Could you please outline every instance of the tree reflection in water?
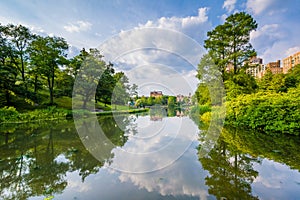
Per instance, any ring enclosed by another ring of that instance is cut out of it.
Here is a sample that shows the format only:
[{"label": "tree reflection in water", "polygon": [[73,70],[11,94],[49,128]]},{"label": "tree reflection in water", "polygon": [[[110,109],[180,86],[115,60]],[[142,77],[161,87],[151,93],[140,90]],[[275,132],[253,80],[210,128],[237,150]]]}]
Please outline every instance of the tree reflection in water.
[{"label": "tree reflection in water", "polygon": [[[64,121],[55,123],[56,122],[41,124],[30,124],[7,126],[2,126],[0,130],[0,180],[1,184],[0,189],[0,195],[2,199],[25,199],[35,196],[50,196],[54,194],[58,194],[63,192],[67,185],[66,173],[78,171],[78,173],[81,178],[82,182],[91,174],[96,174],[103,165],[105,161],[101,162],[92,156],[82,143],[77,133],[73,122]],[[99,122],[102,126],[102,128],[107,137],[117,146],[123,146],[126,142],[127,138],[119,127],[111,123],[115,123],[111,116],[107,116],[99,118]],[[130,122],[126,116],[118,116],[125,118],[121,120],[125,128]],[[113,155],[107,154],[106,160],[111,159]],[[89,124],[82,123],[87,127]]]},{"label": "tree reflection in water", "polygon": [[[253,162],[260,162],[259,159],[252,158],[252,157],[246,154],[230,143],[229,143],[224,140],[226,130],[224,129],[219,138],[216,145],[214,147],[208,154],[208,156],[200,157],[200,161],[204,169],[209,171],[210,175],[205,178],[206,184],[209,188],[208,192],[213,195],[217,197],[217,199],[225,198],[230,199],[259,199],[253,196],[252,197],[251,184],[258,174],[258,172],[253,169]],[[234,132],[229,134],[235,134]]]}]

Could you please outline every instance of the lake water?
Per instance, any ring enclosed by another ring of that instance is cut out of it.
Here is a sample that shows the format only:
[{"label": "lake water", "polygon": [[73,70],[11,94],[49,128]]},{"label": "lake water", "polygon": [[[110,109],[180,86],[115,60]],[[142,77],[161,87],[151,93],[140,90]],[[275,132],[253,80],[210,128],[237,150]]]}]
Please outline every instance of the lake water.
[{"label": "lake water", "polygon": [[[98,117],[97,124],[88,120],[83,120],[74,125],[73,121],[63,121],[39,124],[25,124],[1,126],[0,133],[0,199],[99,199],[103,200],[122,199],[128,200],[139,199],[300,199],[300,137],[281,136],[273,137],[257,133],[225,128],[212,138],[206,127],[197,124],[187,116],[182,116],[179,112],[178,116],[170,117],[163,117],[159,115],[123,115]],[[93,132],[95,126],[99,126],[101,131]]]}]

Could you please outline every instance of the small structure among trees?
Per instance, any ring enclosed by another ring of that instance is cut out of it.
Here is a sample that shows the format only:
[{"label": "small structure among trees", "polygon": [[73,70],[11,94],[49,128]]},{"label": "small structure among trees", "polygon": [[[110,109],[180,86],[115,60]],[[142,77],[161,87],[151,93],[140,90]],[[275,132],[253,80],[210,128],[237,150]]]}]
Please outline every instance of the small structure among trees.
[{"label": "small structure among trees", "polygon": [[162,91],[153,91],[151,92],[150,93],[150,97],[156,97],[154,98],[158,97],[162,97],[163,95]]}]

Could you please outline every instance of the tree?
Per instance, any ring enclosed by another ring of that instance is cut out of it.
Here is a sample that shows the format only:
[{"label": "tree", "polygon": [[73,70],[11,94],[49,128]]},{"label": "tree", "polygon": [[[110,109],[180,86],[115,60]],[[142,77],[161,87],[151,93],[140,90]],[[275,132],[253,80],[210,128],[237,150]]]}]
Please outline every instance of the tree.
[{"label": "tree", "polygon": [[137,91],[138,89],[138,85],[134,84],[130,87],[130,96],[133,98],[137,98],[138,96],[138,91]]},{"label": "tree", "polygon": [[10,40],[12,45],[11,58],[13,63],[18,71],[21,75],[22,81],[25,85],[26,91],[27,89],[27,84],[25,79],[26,67],[26,62],[28,59],[28,53],[27,48],[32,40],[34,36],[33,35],[28,28],[22,25],[18,25],[8,24],[5,29],[5,32],[7,36]]},{"label": "tree", "polygon": [[1,76],[0,83],[0,89],[1,91],[0,96],[2,92],[5,95],[6,105],[10,105],[10,97],[14,92],[16,79],[17,77],[17,72],[16,68],[13,67],[13,64],[10,55],[12,48],[7,39],[4,32],[5,31],[5,27],[0,25],[0,78]]},{"label": "tree", "polygon": [[168,107],[174,108],[176,104],[176,97],[174,96],[169,96],[168,99]]},{"label": "tree", "polygon": [[210,106],[211,102],[210,93],[208,88],[207,85],[206,85],[202,83],[201,82],[198,86],[196,91],[195,92],[195,96],[197,100],[197,101],[200,105],[209,104]]},{"label": "tree", "polygon": [[267,90],[277,92],[286,92],[288,87],[292,86],[293,82],[293,79],[287,79],[285,74],[273,74],[270,69],[267,69],[264,75],[260,81],[259,79],[259,88],[262,90]]},{"label": "tree", "polygon": [[254,92],[255,92],[258,87],[256,81],[253,76],[244,72],[245,71],[241,71],[237,74],[233,75],[231,74],[228,79],[224,82],[227,93],[226,94],[226,99],[229,100],[236,97],[241,94],[250,94]]},{"label": "tree", "polygon": [[152,97],[148,97],[147,100],[147,104],[148,106],[152,106],[154,103],[154,98]]},{"label": "tree", "polygon": [[106,68],[101,76],[97,87],[96,96],[96,101],[99,101],[97,100],[104,102],[105,105],[111,102],[112,95],[114,87],[116,83],[115,82],[114,76],[113,76],[115,72],[113,66],[113,64],[109,63],[110,64],[106,65]]},{"label": "tree", "polygon": [[256,21],[252,17],[252,16],[244,12],[242,12],[233,14],[226,18],[225,24],[217,26],[214,30],[207,32],[208,39],[205,42],[205,48],[207,49],[215,64],[218,66],[223,78],[225,77],[226,67],[232,63],[234,69],[234,73],[237,73],[240,67],[242,67],[243,63],[253,56],[256,55],[255,51],[250,43],[250,32],[257,29],[257,25]]},{"label": "tree", "polygon": [[112,103],[114,104],[123,105],[128,102],[130,98],[129,89],[130,89],[129,80],[127,76],[122,72],[119,72],[115,74],[114,77],[116,84],[113,91],[112,99]]},{"label": "tree", "polygon": [[[101,55],[99,50],[95,49],[90,49],[88,53],[83,49],[80,54],[78,60],[77,66],[74,71],[74,74],[76,74],[76,78],[73,89],[73,106],[80,106],[76,103],[78,100],[78,104],[81,104],[81,108],[86,109],[88,102],[95,103],[90,100],[95,99],[96,91],[99,80],[104,72],[106,68],[106,63],[102,59],[104,55]],[[92,107],[93,109],[94,105],[93,103]],[[78,72],[77,68],[78,66]]]},{"label": "tree", "polygon": [[54,103],[53,99],[54,93],[54,88],[55,78],[56,74],[59,69],[58,66],[66,63],[66,56],[65,52],[68,48],[68,44],[63,38],[57,37],[51,37],[49,36],[45,37],[37,36],[30,45],[30,50],[31,64],[36,66],[37,70],[42,76],[46,78],[47,82],[47,86],[49,91],[49,95],[50,105]]},{"label": "tree", "polygon": [[204,169],[209,171],[209,175],[205,179],[205,184],[209,187],[208,192],[213,195],[218,199],[225,197],[229,199],[248,199],[254,200],[258,199],[257,197],[252,195],[251,184],[258,175],[258,172],[253,169],[253,162],[259,162],[258,158],[253,158],[239,149],[237,148],[241,146],[235,146],[234,142],[239,140],[234,138],[240,134],[231,135],[230,142],[233,142],[229,144],[226,140],[226,129],[223,130],[217,142],[207,155],[199,158]]}]

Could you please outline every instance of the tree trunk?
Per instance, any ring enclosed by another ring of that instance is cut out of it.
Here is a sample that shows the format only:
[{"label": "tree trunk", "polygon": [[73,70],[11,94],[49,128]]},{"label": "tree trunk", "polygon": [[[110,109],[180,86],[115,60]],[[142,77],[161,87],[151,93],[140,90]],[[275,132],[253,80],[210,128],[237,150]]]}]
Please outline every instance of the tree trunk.
[{"label": "tree trunk", "polygon": [[25,80],[25,69],[23,57],[23,55],[22,53],[20,57],[21,59],[21,70],[22,80],[25,85],[26,92],[26,96],[27,96],[27,92],[28,88],[27,84]]},{"label": "tree trunk", "polygon": [[36,95],[37,91],[37,83],[38,77],[39,76],[35,75],[34,86],[34,92]]},{"label": "tree trunk", "polygon": [[82,108],[85,109],[86,109],[87,101],[87,99],[85,97],[83,100],[83,104]]},{"label": "tree trunk", "polygon": [[10,101],[10,95],[8,89],[5,90],[6,101],[6,105],[9,106],[11,102]]}]

